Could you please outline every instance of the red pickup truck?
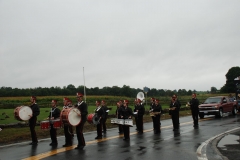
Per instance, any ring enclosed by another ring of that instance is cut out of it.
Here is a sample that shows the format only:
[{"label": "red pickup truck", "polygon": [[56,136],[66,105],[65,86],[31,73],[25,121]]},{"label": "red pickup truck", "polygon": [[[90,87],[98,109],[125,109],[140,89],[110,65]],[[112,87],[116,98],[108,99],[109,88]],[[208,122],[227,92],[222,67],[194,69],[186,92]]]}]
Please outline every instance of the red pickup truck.
[{"label": "red pickup truck", "polygon": [[237,113],[238,109],[237,101],[232,98],[228,98],[227,96],[218,96],[216,97],[210,97],[205,100],[205,102],[200,105],[199,106],[199,116],[200,118],[204,118],[204,115],[215,115],[217,117],[222,117],[223,115],[223,113],[230,112],[234,115]]}]

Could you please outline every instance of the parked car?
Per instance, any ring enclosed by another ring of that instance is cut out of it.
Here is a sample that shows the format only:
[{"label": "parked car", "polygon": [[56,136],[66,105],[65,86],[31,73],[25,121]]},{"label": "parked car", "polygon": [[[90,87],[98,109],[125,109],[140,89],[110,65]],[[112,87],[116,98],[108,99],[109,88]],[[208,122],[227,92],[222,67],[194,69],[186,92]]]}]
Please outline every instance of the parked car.
[{"label": "parked car", "polygon": [[200,105],[199,106],[199,116],[200,118],[204,118],[205,115],[215,115],[217,117],[222,117],[223,115],[223,113],[230,112],[234,115],[237,113],[238,109],[237,101],[231,98],[229,98],[226,96],[218,96],[216,97],[210,97],[205,100],[205,102]]}]

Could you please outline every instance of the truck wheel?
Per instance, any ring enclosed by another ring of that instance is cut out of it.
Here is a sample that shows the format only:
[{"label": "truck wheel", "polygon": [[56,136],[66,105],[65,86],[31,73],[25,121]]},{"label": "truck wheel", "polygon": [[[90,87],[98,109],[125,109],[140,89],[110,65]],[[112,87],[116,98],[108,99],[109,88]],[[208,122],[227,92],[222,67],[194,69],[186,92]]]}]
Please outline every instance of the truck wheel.
[{"label": "truck wheel", "polygon": [[236,115],[237,113],[236,105],[235,107],[234,105],[232,112],[233,115]]},{"label": "truck wheel", "polygon": [[223,111],[221,107],[219,110],[219,115],[218,115],[220,118],[223,117]]},{"label": "truck wheel", "polygon": [[205,118],[204,117],[204,113],[199,113],[200,120],[201,119]]}]

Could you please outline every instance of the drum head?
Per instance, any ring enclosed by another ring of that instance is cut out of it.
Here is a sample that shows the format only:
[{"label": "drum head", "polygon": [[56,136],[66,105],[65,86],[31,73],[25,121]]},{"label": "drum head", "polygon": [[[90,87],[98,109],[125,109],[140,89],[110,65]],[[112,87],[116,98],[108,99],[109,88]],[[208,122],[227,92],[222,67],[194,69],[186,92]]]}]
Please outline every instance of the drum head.
[{"label": "drum head", "polygon": [[22,106],[19,111],[19,113],[18,113],[21,120],[25,121],[30,119],[30,116],[28,115],[32,115],[32,109],[30,107],[26,106]]},{"label": "drum head", "polygon": [[81,113],[80,112],[79,109],[75,108],[73,108],[69,111],[68,116],[68,120],[70,124],[70,125],[74,126],[78,125],[81,121],[81,116],[79,116],[77,115]]}]

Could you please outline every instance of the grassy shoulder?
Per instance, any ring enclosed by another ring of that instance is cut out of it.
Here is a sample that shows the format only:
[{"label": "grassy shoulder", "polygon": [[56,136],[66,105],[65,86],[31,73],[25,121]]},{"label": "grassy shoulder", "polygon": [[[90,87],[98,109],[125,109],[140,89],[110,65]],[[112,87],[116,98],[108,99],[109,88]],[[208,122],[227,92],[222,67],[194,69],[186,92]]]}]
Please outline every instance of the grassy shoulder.
[{"label": "grassy shoulder", "polygon": [[[1,130],[0,133],[0,146],[10,144],[22,142],[26,141],[30,141],[31,139],[29,127],[20,127],[16,128],[3,128],[2,132]],[[49,138],[50,136],[49,130],[44,130],[40,129],[40,126],[36,126],[36,131],[38,139],[42,139]],[[87,121],[84,126],[84,132],[95,131],[96,131],[96,126],[88,123]],[[183,110],[185,111],[180,111],[180,116],[187,116],[191,114],[190,111],[191,110]],[[107,121],[107,128],[114,128],[118,126],[110,123],[111,119],[112,118],[108,118]],[[145,114],[143,119],[145,123],[148,122],[152,122],[152,120],[150,116]],[[59,129],[57,129],[57,135],[59,136],[64,135],[63,127]],[[167,113],[161,116],[161,120],[167,119],[171,118],[170,117]]]}]

